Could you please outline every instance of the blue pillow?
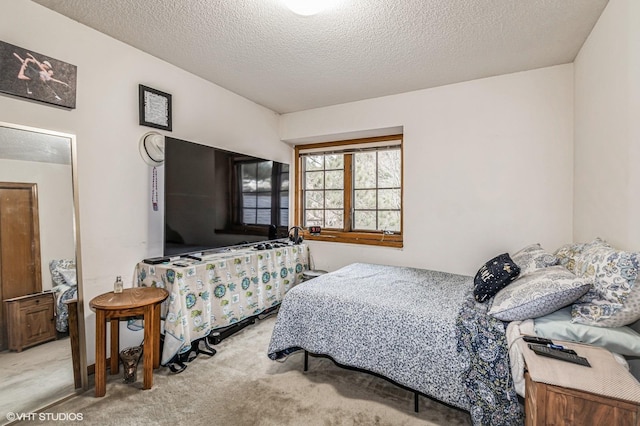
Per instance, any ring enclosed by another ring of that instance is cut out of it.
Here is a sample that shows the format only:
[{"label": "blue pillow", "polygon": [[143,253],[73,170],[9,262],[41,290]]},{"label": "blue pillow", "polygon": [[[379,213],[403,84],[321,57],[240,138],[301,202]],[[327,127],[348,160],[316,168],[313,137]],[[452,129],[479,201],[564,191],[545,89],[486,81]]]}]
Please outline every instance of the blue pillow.
[{"label": "blue pillow", "polygon": [[640,356],[640,334],[627,326],[619,327],[610,327],[606,328],[570,322],[572,321],[571,307],[567,307],[534,320],[534,328],[537,336],[553,339],[583,343],[604,347],[612,352],[628,356]]},{"label": "blue pillow", "polygon": [[508,253],[504,253],[490,260],[481,267],[474,278],[474,294],[475,300],[482,303],[494,296],[502,289],[519,276],[520,269],[510,257]]}]

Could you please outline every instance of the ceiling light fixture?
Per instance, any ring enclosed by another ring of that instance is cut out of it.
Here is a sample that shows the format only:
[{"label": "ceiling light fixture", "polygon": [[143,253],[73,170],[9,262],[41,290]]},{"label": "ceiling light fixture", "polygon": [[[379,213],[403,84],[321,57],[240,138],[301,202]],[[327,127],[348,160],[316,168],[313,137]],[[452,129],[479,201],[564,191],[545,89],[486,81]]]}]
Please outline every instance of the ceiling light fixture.
[{"label": "ceiling light fixture", "polygon": [[333,6],[338,0],[283,0],[284,4],[292,11],[297,14],[304,16],[308,16],[316,14]]}]

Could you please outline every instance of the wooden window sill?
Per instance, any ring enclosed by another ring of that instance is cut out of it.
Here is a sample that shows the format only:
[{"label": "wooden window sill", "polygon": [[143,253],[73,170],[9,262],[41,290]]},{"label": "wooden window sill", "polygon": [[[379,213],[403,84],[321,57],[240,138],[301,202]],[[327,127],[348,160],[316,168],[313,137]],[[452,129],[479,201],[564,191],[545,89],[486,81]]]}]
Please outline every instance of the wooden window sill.
[{"label": "wooden window sill", "polygon": [[305,231],[303,234],[303,239],[311,241],[321,241],[330,242],[369,245],[380,246],[384,247],[403,248],[403,239],[401,235],[388,235],[353,232],[343,232],[327,231],[323,230],[321,234],[317,235],[312,235]]}]

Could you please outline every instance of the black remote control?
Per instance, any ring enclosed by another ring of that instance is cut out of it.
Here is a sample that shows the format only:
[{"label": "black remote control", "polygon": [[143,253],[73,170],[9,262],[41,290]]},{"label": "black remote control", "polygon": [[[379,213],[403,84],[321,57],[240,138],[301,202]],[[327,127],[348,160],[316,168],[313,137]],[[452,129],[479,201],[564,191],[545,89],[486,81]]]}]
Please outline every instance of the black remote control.
[{"label": "black remote control", "polygon": [[554,348],[553,347],[549,349],[552,349],[563,352],[569,354],[577,355],[577,354],[574,350],[565,348],[562,349]]},{"label": "black remote control", "polygon": [[548,357],[589,367],[591,366],[587,359],[574,354],[568,353],[558,350],[550,348],[546,346],[534,344],[529,344],[529,348],[537,354],[539,355]]},{"label": "black remote control", "polygon": [[525,342],[530,343],[546,345],[547,344],[553,344],[553,342],[549,339],[541,337],[535,336],[524,336],[523,339]]}]

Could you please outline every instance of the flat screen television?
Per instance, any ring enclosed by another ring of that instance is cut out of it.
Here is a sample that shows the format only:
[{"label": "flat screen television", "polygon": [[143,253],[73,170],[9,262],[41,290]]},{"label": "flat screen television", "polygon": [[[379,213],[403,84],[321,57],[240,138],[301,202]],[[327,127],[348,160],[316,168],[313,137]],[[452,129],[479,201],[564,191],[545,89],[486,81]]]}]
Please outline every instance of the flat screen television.
[{"label": "flat screen television", "polygon": [[289,164],[282,163],[172,138],[165,137],[164,201],[165,205],[164,226],[164,256],[174,256],[180,254],[208,251],[221,248],[284,238],[288,235],[289,189]]}]

